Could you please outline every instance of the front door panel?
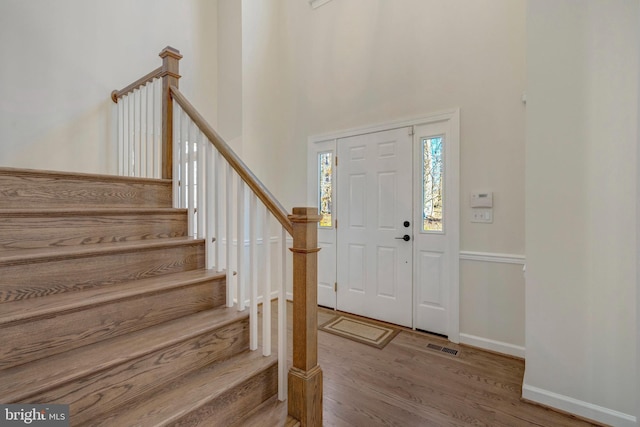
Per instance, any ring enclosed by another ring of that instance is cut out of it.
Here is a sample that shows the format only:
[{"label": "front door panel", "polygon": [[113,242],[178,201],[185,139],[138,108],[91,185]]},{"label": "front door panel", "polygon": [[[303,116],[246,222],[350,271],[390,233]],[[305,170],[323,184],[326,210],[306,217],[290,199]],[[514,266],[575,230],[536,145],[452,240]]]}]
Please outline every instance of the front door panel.
[{"label": "front door panel", "polygon": [[[338,283],[337,306],[339,310],[374,318],[405,326],[412,327],[412,226],[405,227],[404,223],[412,219],[412,139],[409,128],[391,130],[341,139],[337,143],[339,164],[338,169],[337,203],[340,214],[337,232],[337,271]],[[409,236],[408,240],[402,239],[405,235]]]}]

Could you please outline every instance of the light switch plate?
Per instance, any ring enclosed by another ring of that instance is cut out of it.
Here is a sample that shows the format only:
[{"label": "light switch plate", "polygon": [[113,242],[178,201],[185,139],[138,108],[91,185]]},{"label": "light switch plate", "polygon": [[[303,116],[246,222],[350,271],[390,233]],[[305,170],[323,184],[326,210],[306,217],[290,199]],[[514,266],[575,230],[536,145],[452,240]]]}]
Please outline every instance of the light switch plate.
[{"label": "light switch plate", "polygon": [[493,223],[493,208],[471,208],[471,223]]}]

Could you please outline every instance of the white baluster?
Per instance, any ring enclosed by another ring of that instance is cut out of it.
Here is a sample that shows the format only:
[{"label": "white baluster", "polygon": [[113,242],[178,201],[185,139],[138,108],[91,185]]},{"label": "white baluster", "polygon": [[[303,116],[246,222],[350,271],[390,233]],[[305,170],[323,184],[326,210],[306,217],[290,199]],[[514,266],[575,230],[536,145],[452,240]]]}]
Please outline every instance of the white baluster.
[{"label": "white baluster", "polygon": [[[162,176],[162,154],[161,139],[162,115],[162,79],[155,79],[153,83],[154,88],[153,93],[153,124],[154,122],[153,131],[153,143],[152,141],[154,160],[154,177],[159,178]],[[174,126],[176,122],[175,118],[179,116],[177,116],[174,109]],[[174,179],[178,179],[179,175],[174,175]],[[174,105],[178,105],[177,104],[174,100]]]},{"label": "white baluster", "polygon": [[245,214],[245,185],[242,179],[238,179],[237,204],[238,206],[236,215],[238,220],[237,245],[237,302],[239,311],[243,311],[245,307],[245,294],[244,271],[244,248]]},{"label": "white baluster", "polygon": [[147,177],[147,172],[146,168],[147,160],[146,146],[147,148],[146,137],[146,119],[147,113],[146,109],[147,93],[147,85],[145,85],[140,88],[140,120],[140,124],[139,125],[140,131],[139,142],[140,140],[139,147],[140,154],[139,161],[139,177]]},{"label": "white baluster", "polygon": [[263,289],[263,308],[262,312],[263,330],[263,356],[271,356],[271,255],[269,221],[270,216],[269,211],[265,205],[262,219],[263,261],[264,259]]},{"label": "white baluster", "polygon": [[218,183],[217,176],[217,166],[215,162],[215,155],[213,147],[210,141],[204,137],[205,165],[206,199],[206,209],[205,214],[206,228],[206,233],[205,237],[206,241],[206,268],[211,269],[219,265],[215,263],[214,248],[217,254],[217,245],[214,245],[214,239],[218,240],[218,231],[216,226],[218,219],[219,212],[218,212],[215,198],[217,193],[217,187]]},{"label": "white baluster", "polygon": [[134,176],[134,160],[135,134],[135,112],[135,97],[132,93],[128,97],[129,128],[128,147],[127,151],[128,153],[128,166],[128,176]]},{"label": "white baluster", "polygon": [[154,89],[153,80],[146,85],[145,120],[145,150],[146,154],[145,165],[145,176],[151,178],[155,177],[154,173],[153,127],[153,114],[154,108],[153,101]]},{"label": "white baluster", "polygon": [[282,227],[281,238],[281,252],[280,273],[278,303],[278,375],[279,379],[278,384],[278,399],[282,401],[286,400],[288,392],[287,387],[287,331],[287,322],[286,275],[287,244],[286,241],[288,233],[284,227]]},{"label": "white baluster", "polygon": [[195,203],[196,176],[195,171],[195,153],[194,153],[197,142],[197,135],[195,123],[189,118],[188,119],[187,155],[187,187],[188,199],[187,203],[189,223],[189,236],[194,237],[196,232]]},{"label": "white baluster", "polygon": [[[181,138],[180,136],[182,109],[176,101],[173,101],[173,162],[172,166],[173,172],[173,205],[175,209],[180,207],[181,194],[180,179],[180,166],[181,162],[180,157]],[[156,171],[154,166],[154,173],[158,172]]]},{"label": "white baluster", "polygon": [[123,140],[122,163],[123,167],[122,176],[129,176],[129,144],[130,138],[129,129],[130,125],[129,104],[129,97],[130,96],[126,95],[121,98],[123,105]]},{"label": "white baluster", "polygon": [[124,107],[124,103],[122,99],[118,99],[117,106],[118,137],[118,173],[120,176],[124,176],[124,152],[125,130]]},{"label": "white baluster", "polygon": [[[180,179],[181,195],[180,208],[188,208],[188,200],[187,195],[188,191],[187,182],[187,166],[188,162],[187,158],[188,152],[188,122],[186,113],[182,110],[180,127],[181,136],[180,159]],[[191,219],[189,217],[189,223],[191,223]]]},{"label": "white baluster", "polygon": [[133,93],[134,101],[134,115],[133,120],[134,132],[133,149],[134,147],[133,156],[133,168],[133,176],[139,177],[141,176],[140,163],[140,152],[141,142],[140,121],[141,123],[140,104],[141,104],[140,99],[141,96],[140,89],[136,89]]},{"label": "white baluster", "polygon": [[215,249],[215,255],[214,264],[218,272],[221,271],[221,239],[222,217],[222,210],[220,205],[223,188],[223,178],[222,159],[220,154],[212,145],[210,152],[213,152],[214,161],[215,183],[215,187],[212,188],[213,194],[211,198],[214,204],[215,214],[213,228],[214,226],[213,233],[216,239],[214,243]]},{"label": "white baluster", "polygon": [[233,188],[233,179],[234,177],[232,168],[230,164],[226,163],[226,185],[225,198],[226,214],[225,218],[226,224],[226,245],[225,249],[226,255],[226,272],[227,294],[227,307],[233,307],[233,302],[232,282],[233,278],[232,259],[233,225],[233,206],[232,202]]},{"label": "white baluster", "polygon": [[206,226],[205,221],[207,210],[205,195],[206,185],[205,179],[206,163],[205,164],[206,153],[205,149],[207,141],[205,136],[198,127],[198,141],[196,154],[197,158],[195,165],[195,171],[197,175],[196,201],[197,215],[197,237],[202,239],[206,237]]},{"label": "white baluster", "polygon": [[249,257],[250,272],[249,276],[250,290],[250,350],[256,350],[258,346],[258,322],[257,303],[258,295],[257,272],[257,262],[258,258],[256,253],[257,249],[257,196],[251,191],[249,195],[250,201],[250,207],[249,220],[250,224],[249,241],[250,248]]}]

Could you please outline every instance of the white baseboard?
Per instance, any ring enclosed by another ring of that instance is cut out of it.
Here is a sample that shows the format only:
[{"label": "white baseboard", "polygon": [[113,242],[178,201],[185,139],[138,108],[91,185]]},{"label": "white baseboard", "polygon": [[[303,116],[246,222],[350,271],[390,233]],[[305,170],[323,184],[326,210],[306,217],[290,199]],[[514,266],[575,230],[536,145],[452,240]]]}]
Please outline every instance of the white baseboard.
[{"label": "white baseboard", "polygon": [[526,257],[524,255],[516,254],[494,253],[485,252],[467,251],[460,251],[459,256],[459,260],[476,261],[499,263],[514,264],[525,265],[526,261]]},{"label": "white baseboard", "polygon": [[584,418],[608,425],[620,427],[637,427],[637,422],[636,417],[631,415],[562,395],[542,389],[525,384],[523,384],[522,395],[524,399],[566,412],[571,413]]},{"label": "white baseboard", "polygon": [[463,333],[459,333],[459,340],[460,343],[491,351],[521,358],[525,358],[525,347],[485,338]]}]

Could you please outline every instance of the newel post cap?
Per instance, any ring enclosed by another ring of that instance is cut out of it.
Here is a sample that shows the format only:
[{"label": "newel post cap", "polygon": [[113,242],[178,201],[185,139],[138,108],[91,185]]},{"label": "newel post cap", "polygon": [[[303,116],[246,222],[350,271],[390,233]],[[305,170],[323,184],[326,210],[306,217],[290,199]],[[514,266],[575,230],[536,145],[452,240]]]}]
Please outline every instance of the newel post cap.
[{"label": "newel post cap", "polygon": [[169,57],[174,58],[178,60],[182,59],[184,57],[180,54],[179,50],[174,48],[170,46],[166,46],[159,54],[160,57],[164,59],[165,57]]},{"label": "newel post cap", "polygon": [[322,216],[318,214],[318,209],[315,207],[294,207],[292,210],[292,214],[288,216],[289,220],[293,223],[300,223],[319,222],[322,218]]}]

